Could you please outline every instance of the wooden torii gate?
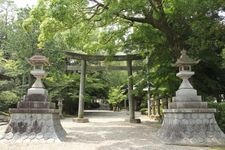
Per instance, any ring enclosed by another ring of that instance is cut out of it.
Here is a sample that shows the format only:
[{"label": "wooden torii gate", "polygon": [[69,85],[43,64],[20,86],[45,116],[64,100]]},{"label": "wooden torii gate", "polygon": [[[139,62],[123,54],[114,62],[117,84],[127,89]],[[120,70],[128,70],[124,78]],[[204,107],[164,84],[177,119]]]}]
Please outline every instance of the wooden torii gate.
[{"label": "wooden torii gate", "polygon": [[98,71],[106,69],[106,68],[103,66],[87,66],[87,61],[103,61],[107,60],[114,61],[125,61],[127,62],[127,66],[113,66],[107,67],[107,70],[108,69],[115,70],[127,70],[128,72],[128,91],[129,111],[129,122],[134,123],[139,123],[142,121],[139,119],[135,119],[134,101],[133,96],[133,85],[132,74],[132,70],[139,70],[143,67],[139,66],[132,66],[132,61],[135,60],[141,60],[144,58],[143,57],[137,54],[117,55],[112,56],[98,55],[90,55],[82,54],[71,52],[65,52],[70,58],[74,59],[81,60],[81,66],[67,66],[67,70],[71,70],[75,71],[76,70],[80,70],[81,74],[80,75],[80,80],[79,99],[78,114],[78,118],[74,118],[73,121],[80,123],[82,123],[89,122],[88,118],[84,118],[84,95],[86,71],[87,69],[94,70]]}]

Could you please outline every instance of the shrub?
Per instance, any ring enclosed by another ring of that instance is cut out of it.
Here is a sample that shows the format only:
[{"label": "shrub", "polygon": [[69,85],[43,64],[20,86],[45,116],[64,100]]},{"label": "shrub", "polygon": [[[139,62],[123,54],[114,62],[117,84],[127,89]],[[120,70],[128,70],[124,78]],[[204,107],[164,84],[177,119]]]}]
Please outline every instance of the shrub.
[{"label": "shrub", "polygon": [[225,131],[225,105],[224,101],[223,103],[217,103],[209,102],[208,105],[209,108],[216,108],[217,112],[215,114],[215,118],[219,126],[224,133]]},{"label": "shrub", "polygon": [[108,102],[111,106],[112,104],[112,107],[117,107],[119,104],[120,103],[125,99],[126,99],[126,95],[123,95],[123,92],[120,87],[111,87],[110,91],[109,92],[109,97]]},{"label": "shrub", "polygon": [[8,111],[8,108],[14,104],[16,104],[18,102],[19,98],[16,94],[10,91],[2,91],[4,92],[0,92],[0,111]]}]

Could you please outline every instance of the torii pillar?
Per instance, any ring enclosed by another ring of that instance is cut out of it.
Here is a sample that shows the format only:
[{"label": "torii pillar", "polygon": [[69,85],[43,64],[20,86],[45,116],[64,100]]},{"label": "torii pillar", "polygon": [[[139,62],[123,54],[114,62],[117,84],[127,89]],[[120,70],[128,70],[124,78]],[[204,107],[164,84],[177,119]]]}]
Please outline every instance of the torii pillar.
[{"label": "torii pillar", "polygon": [[[133,85],[132,70],[132,60],[130,59],[128,59],[127,62],[128,78],[128,92],[129,108],[129,122],[132,123],[141,123],[141,120],[139,119],[135,119],[135,113],[134,106],[133,91]],[[128,56],[129,58],[129,55]]]},{"label": "torii pillar", "polygon": [[73,119],[74,122],[81,123],[85,123],[89,122],[88,118],[84,118],[84,101],[85,87],[86,71],[86,60],[81,60],[81,67],[80,82],[79,98],[79,101],[78,116],[78,117]]}]

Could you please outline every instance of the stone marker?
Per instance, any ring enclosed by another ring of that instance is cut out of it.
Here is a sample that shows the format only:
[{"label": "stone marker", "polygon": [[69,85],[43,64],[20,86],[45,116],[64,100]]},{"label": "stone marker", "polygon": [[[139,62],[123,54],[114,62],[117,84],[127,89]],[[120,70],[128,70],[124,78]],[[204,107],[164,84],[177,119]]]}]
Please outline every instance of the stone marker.
[{"label": "stone marker", "polygon": [[21,101],[17,103],[17,108],[13,108],[9,110],[11,117],[10,121],[4,133],[0,139],[5,141],[14,142],[18,141],[25,142],[29,142],[36,141],[51,142],[62,141],[66,134],[65,130],[62,127],[60,121],[59,113],[58,109],[55,109],[55,104],[48,101],[48,93],[43,84],[41,79],[46,76],[46,72],[43,68],[44,65],[48,65],[48,60],[45,56],[39,55],[35,55],[29,59],[28,58],[28,62],[33,66],[33,70],[31,70],[31,74],[37,79],[30,89],[28,89],[27,95],[25,95]]},{"label": "stone marker", "polygon": [[191,65],[198,63],[189,57],[183,49],[182,54],[178,60],[177,60],[176,64],[179,68],[177,75],[179,77],[183,80],[179,88],[176,92],[176,96],[173,98],[173,102],[169,104],[169,109],[164,109],[164,119],[161,127],[158,134],[163,141],[168,144],[191,145],[204,145],[208,146],[217,145],[225,145],[225,136],[217,124],[214,115],[217,109],[211,109],[207,108],[207,102],[202,102],[201,96],[198,96],[196,91],[192,86],[188,80],[195,73],[191,71]]},{"label": "stone marker", "polygon": [[63,101],[62,103],[63,99],[59,98],[61,99],[58,99],[58,103],[57,106],[58,104],[59,114],[60,118],[64,118],[63,115],[62,111],[63,109]]}]

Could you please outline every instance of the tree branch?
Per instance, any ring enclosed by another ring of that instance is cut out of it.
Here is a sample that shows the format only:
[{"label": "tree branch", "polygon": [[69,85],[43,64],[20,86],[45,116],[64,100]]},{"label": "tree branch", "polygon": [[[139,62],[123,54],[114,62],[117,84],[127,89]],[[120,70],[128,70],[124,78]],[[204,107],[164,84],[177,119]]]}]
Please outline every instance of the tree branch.
[{"label": "tree branch", "polygon": [[110,0],[108,4],[106,4],[106,5],[96,0],[88,0],[92,2],[93,2],[102,7],[105,9],[108,9],[109,3],[110,5],[111,0]]},{"label": "tree branch", "polygon": [[[102,13],[104,9],[100,12],[98,11],[100,11],[100,7],[102,6],[99,5],[95,5],[96,8],[93,13],[87,20],[91,20],[93,18],[97,15]],[[93,8],[94,8],[94,7],[93,6]]]},{"label": "tree branch", "polygon": [[102,3],[96,0],[88,0],[93,2],[100,6],[104,7],[106,6]]},{"label": "tree branch", "polygon": [[[92,16],[87,19],[90,20],[96,16],[97,15],[99,15],[103,13],[105,9],[106,9],[110,8],[108,7],[111,1],[108,1],[110,2],[105,5],[102,3],[96,0],[88,0],[93,2],[96,3],[94,6],[88,7],[88,9],[94,9],[95,7],[95,9],[92,15],[90,15]],[[99,9],[102,8],[102,10]]]},{"label": "tree branch", "polygon": [[132,17],[120,14],[119,16],[118,14],[119,17],[130,21],[133,22],[145,23],[149,23],[148,22],[146,18],[142,18],[138,17],[140,18],[136,17]]}]

